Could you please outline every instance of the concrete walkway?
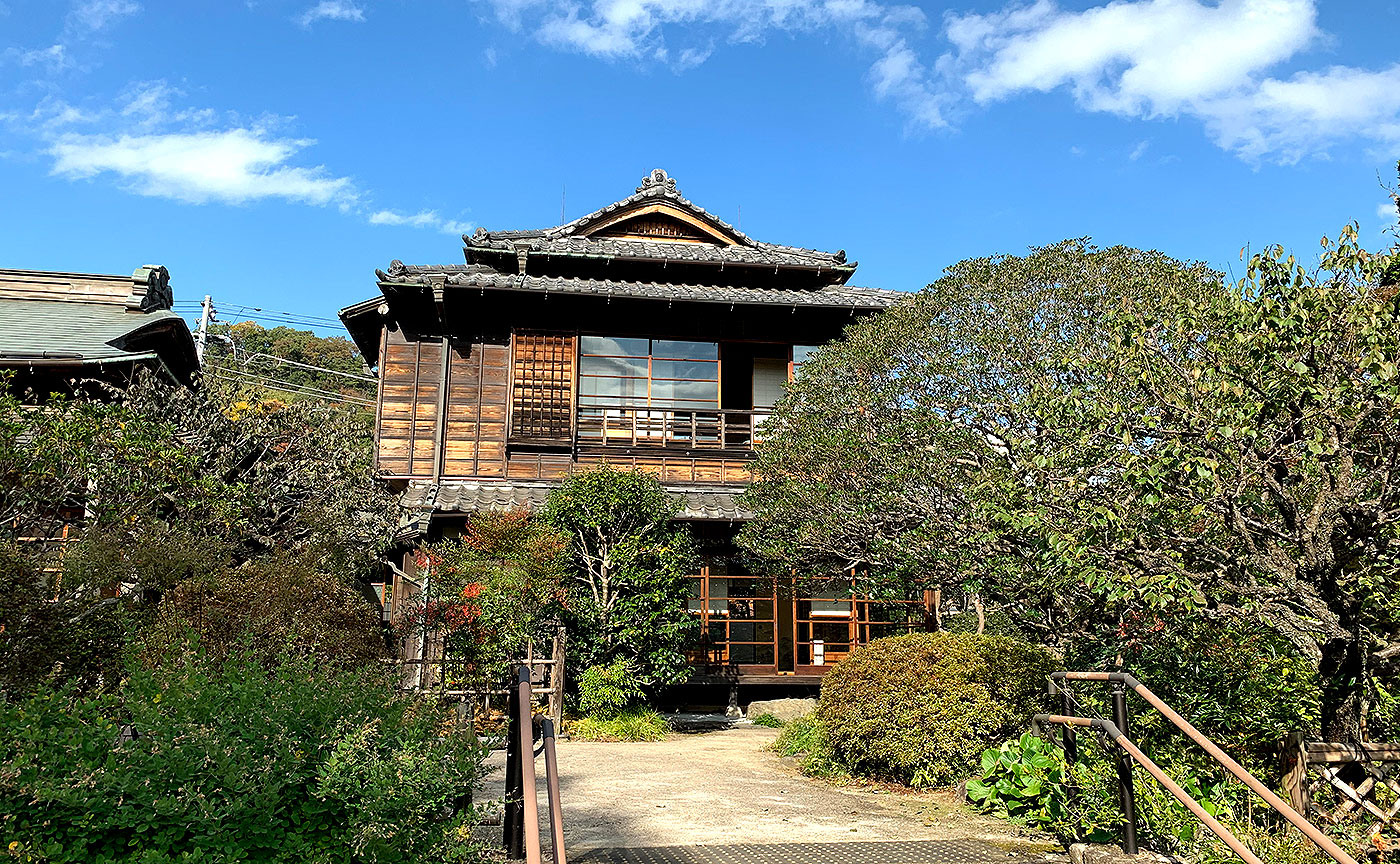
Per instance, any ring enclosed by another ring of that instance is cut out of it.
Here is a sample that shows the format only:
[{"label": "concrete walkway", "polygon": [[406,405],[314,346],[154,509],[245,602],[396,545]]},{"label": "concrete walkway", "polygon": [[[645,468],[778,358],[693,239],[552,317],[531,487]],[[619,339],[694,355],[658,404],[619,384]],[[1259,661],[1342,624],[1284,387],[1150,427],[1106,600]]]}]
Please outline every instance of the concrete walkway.
[{"label": "concrete walkway", "polygon": [[[610,743],[560,742],[558,750],[567,845],[572,861],[629,864],[848,864],[934,864],[938,862],[1044,861],[1045,839],[1028,835],[1005,822],[978,815],[960,806],[949,793],[915,793],[892,787],[829,784],[802,776],[793,764],[768,750],[776,730],[740,725],[726,731],[674,736],[656,743]],[[498,799],[503,793],[503,754],[495,753],[485,796]],[[540,794],[542,834],[549,833],[543,783]]]}]

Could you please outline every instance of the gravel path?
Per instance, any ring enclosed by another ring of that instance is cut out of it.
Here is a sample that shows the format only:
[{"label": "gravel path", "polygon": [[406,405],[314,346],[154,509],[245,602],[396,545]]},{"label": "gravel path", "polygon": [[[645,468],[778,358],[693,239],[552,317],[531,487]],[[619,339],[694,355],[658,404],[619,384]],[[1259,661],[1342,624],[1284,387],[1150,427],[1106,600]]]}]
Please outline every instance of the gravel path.
[{"label": "gravel path", "polygon": [[[949,792],[916,793],[891,787],[863,785],[836,785],[803,777],[792,762],[767,750],[777,731],[760,727],[740,726],[724,731],[674,736],[654,743],[617,743],[559,742],[558,752],[567,842],[569,850],[705,845],[978,839],[1006,848],[1047,848],[1042,837],[1033,837],[1004,822],[975,814],[958,804]],[[499,798],[503,793],[503,756],[499,751],[491,758],[494,769],[487,782],[486,797]],[[547,835],[548,816],[541,782],[541,825]]]}]

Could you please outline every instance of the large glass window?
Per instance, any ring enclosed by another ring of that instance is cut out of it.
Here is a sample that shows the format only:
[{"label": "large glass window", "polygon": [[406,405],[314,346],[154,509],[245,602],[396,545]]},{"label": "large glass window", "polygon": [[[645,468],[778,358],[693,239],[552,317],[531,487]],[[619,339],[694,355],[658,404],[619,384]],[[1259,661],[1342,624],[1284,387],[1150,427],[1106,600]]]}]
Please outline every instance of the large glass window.
[{"label": "large glass window", "polygon": [[676,410],[717,410],[719,402],[718,343],[590,336],[580,338],[579,401],[581,406],[604,407],[647,407]]}]

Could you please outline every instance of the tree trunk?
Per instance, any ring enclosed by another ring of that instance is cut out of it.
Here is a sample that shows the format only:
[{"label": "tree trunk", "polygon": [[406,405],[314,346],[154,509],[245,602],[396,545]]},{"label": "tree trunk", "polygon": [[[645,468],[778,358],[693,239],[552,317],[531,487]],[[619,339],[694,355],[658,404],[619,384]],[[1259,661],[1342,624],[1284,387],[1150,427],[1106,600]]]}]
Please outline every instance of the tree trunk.
[{"label": "tree trunk", "polygon": [[1364,647],[1360,640],[1357,626],[1350,620],[1347,624],[1348,635],[1335,637],[1323,643],[1319,672],[1322,694],[1320,723],[1323,739],[1330,742],[1355,743],[1362,740],[1361,719],[1366,669]]}]

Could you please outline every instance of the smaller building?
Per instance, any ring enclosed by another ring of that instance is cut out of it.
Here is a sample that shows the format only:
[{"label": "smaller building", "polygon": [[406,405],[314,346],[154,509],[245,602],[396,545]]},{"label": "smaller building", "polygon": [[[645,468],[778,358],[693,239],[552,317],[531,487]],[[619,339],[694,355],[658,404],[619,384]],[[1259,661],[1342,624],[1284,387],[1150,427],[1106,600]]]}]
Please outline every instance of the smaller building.
[{"label": "smaller building", "polygon": [[150,265],[138,268],[130,276],[0,269],[0,369],[12,372],[9,389],[28,398],[43,399],[55,393],[93,395],[93,383],[124,387],[140,369],[149,369],[175,384],[190,385],[199,366],[192,336],[186,322],[172,310],[173,300],[169,274],[164,266]]}]

